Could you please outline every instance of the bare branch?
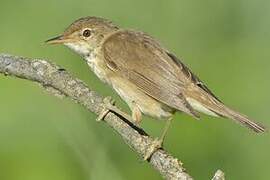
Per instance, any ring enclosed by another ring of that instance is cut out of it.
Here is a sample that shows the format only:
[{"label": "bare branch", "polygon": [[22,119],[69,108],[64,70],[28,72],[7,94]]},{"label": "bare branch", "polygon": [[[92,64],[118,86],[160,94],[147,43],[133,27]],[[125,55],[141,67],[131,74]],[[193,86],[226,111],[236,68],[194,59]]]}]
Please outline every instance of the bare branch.
[{"label": "bare branch", "polygon": [[[103,101],[103,97],[86,86],[82,81],[71,76],[67,71],[56,65],[45,60],[20,57],[9,55],[0,54],[0,73],[36,82],[44,87],[53,94],[59,96],[66,96],[78,103],[82,105],[91,112],[97,114],[101,113],[104,107]],[[135,126],[126,120],[111,112],[105,117],[104,121],[120,135],[124,141],[143,158],[154,140],[146,134],[143,130]],[[182,163],[164,150],[165,149],[158,149],[152,156],[148,162],[165,178],[168,179],[191,180],[193,178],[188,174],[186,173]]]},{"label": "bare branch", "polygon": [[220,171],[222,170],[217,170],[213,178],[211,179],[214,180],[225,180],[225,176],[224,172]]}]

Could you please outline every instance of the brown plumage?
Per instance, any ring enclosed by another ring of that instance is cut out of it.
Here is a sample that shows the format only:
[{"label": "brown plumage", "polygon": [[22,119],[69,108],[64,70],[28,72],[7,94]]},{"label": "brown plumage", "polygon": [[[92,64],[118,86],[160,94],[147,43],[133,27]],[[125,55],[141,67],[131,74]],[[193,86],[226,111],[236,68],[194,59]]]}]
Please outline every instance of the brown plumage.
[{"label": "brown plumage", "polygon": [[[196,117],[199,116],[188,102],[187,98],[191,98],[199,102],[206,108],[220,116],[226,117],[237,121],[257,132],[263,132],[264,128],[248,119],[248,118],[228,108],[218,100],[214,94],[179,60],[175,56],[164,49],[153,39],[144,33],[124,30],[125,31],[119,31],[108,37],[102,45],[104,55],[106,62],[111,69],[120,75],[128,79],[137,86],[144,92],[155,99],[173,108],[187,113]],[[125,49],[126,50],[121,52],[121,49]]]},{"label": "brown plumage", "polygon": [[[169,118],[177,111],[184,112],[194,117],[199,118],[198,112],[202,112],[214,116],[219,116],[232,119],[248,127],[256,132],[265,132],[264,127],[252,121],[247,117],[227,107],[206,87],[204,83],[197,78],[177,57],[161,46],[158,42],[148,35],[144,33],[130,30],[123,30],[110,22],[101,18],[89,17],[80,19],[72,24],[59,38],[48,41],[51,43],[63,43],[81,55],[100,79],[112,86],[121,97],[127,102],[133,113],[133,118],[138,121],[140,120],[140,113],[142,113],[159,118]],[[83,37],[83,32],[87,29],[91,31],[91,37]]]}]

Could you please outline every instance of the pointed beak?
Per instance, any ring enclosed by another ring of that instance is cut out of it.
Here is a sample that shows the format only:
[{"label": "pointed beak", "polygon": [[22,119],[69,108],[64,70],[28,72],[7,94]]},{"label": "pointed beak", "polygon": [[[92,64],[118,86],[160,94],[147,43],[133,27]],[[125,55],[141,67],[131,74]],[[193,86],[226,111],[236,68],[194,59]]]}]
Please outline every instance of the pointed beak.
[{"label": "pointed beak", "polygon": [[69,41],[69,40],[62,35],[55,37],[50,39],[44,42],[47,44],[63,44]]}]

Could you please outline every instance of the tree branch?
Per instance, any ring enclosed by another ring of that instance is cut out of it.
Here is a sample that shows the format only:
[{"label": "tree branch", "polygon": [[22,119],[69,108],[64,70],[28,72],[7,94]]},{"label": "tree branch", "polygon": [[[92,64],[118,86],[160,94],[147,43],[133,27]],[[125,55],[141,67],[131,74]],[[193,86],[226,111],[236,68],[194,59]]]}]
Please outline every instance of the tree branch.
[{"label": "tree branch", "polygon": [[[55,95],[67,96],[76,102],[84,106],[88,110],[96,114],[100,114],[104,108],[103,97],[89,88],[80,80],[71,76],[70,74],[60,67],[45,60],[20,57],[9,55],[0,54],[0,73],[36,82],[41,85]],[[143,158],[154,140],[146,134],[143,130],[137,127],[125,119],[110,111],[103,120],[119,134],[126,143]],[[190,180],[193,178],[188,174],[186,173],[182,163],[164,150],[165,149],[158,149],[149,160],[149,162],[164,178],[169,179]],[[218,180],[218,178],[214,179]]]}]

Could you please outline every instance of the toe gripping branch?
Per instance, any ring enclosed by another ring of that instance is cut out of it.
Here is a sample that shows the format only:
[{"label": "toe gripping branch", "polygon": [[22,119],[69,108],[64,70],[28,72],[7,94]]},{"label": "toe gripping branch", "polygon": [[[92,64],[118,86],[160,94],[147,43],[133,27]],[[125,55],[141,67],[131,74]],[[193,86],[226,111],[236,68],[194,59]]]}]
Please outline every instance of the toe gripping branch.
[{"label": "toe gripping branch", "polygon": [[115,106],[115,100],[114,100],[110,97],[105,97],[103,100],[104,108],[97,118],[96,120],[99,121],[103,120],[105,117],[110,111],[116,113],[118,115],[119,115],[128,120],[131,122],[133,122],[132,117],[126,113],[122,111]]},{"label": "toe gripping branch", "polygon": [[100,121],[104,119],[107,114],[111,111],[111,107],[113,107],[115,103],[115,101],[110,97],[105,97],[103,100],[104,107],[103,109],[97,118],[96,121],[100,122]]}]

